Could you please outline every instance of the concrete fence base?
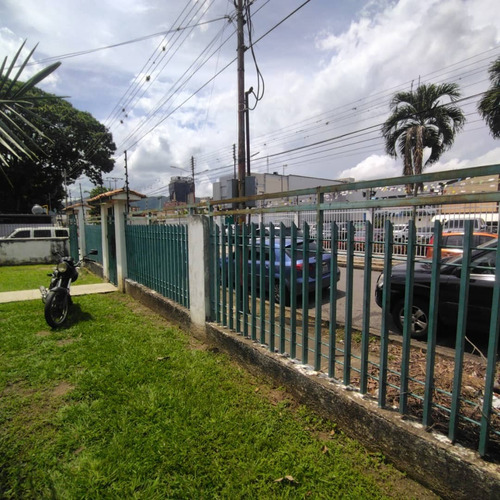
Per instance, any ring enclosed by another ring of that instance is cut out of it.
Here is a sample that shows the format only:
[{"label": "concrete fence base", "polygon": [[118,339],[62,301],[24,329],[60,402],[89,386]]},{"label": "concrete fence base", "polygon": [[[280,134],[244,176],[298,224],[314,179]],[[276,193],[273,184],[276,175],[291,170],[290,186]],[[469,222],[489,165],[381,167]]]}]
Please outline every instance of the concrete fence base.
[{"label": "concrete fence base", "polygon": [[378,408],[376,402],[328,378],[324,375],[281,355],[269,352],[268,348],[211,323],[203,329],[197,328],[192,324],[189,311],[145,287],[126,279],[126,293],[200,339],[221,349],[252,373],[269,378],[286,388],[299,402],[308,406],[322,416],[335,422],[344,433],[360,442],[373,452],[380,452],[392,463],[409,476],[445,498],[462,499],[478,498],[485,499],[499,498],[500,486],[500,468],[479,458],[478,454],[459,446],[451,444],[444,436],[426,432],[422,426],[404,419],[396,412]]}]

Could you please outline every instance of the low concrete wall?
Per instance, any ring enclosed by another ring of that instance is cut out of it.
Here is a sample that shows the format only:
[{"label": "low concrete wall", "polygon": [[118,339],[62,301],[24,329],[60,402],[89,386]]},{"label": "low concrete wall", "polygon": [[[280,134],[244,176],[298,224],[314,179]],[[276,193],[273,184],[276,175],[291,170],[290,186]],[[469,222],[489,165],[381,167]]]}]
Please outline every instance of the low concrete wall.
[{"label": "low concrete wall", "polygon": [[485,499],[497,498],[500,491],[500,471],[498,466],[480,459],[476,453],[451,444],[442,435],[426,432],[421,425],[405,420],[396,412],[378,408],[377,403],[314,371],[283,356],[269,352],[267,348],[226,330],[214,324],[207,324],[205,331],[192,329],[189,311],[135,282],[126,279],[126,291],[137,300],[151,308],[169,320],[188,330],[198,338],[220,348],[251,372],[269,378],[286,387],[297,400],[313,409],[319,414],[335,422],[343,432],[362,443],[370,450],[383,453],[394,465],[409,476],[445,498],[462,499],[478,498]]},{"label": "low concrete wall", "polygon": [[54,263],[58,261],[57,252],[65,255],[69,255],[69,240],[66,238],[36,238],[38,239],[22,240],[11,239],[0,240],[0,265],[46,264]]}]

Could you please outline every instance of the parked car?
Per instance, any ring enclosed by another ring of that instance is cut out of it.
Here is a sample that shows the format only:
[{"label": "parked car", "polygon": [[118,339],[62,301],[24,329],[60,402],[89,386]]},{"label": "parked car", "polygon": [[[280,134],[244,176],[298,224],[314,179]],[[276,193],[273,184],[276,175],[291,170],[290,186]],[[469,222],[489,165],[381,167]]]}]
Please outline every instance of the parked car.
[{"label": "parked car", "polygon": [[[274,262],[274,275],[275,279],[274,288],[274,297],[276,302],[279,302],[280,288],[280,258],[281,250],[279,238],[275,239],[274,244],[274,249],[271,249],[269,239],[265,237],[264,244],[264,255],[261,255],[260,238],[255,248],[256,254],[256,276],[255,274],[257,288],[260,288],[260,280],[262,265],[264,265],[265,282],[266,290],[269,290],[269,281],[271,262]],[[314,291],[316,286],[316,250],[317,248],[315,240],[311,239],[308,246],[308,255],[304,258],[304,239],[297,239],[296,244],[296,260],[295,265],[297,278],[296,279],[295,288],[297,297],[302,295],[304,269],[304,265],[308,265],[308,280],[307,289],[308,293]],[[292,240],[288,237],[285,241],[284,252],[284,263],[285,291],[286,303],[290,302],[290,296],[292,273]],[[331,253],[322,251],[321,272],[321,288],[326,290],[330,285]],[[340,278],[340,269],[336,268],[336,276],[337,282]],[[249,258],[248,263],[248,272],[251,273],[251,261]]]},{"label": "parked car", "polygon": [[[443,232],[442,237],[442,241],[441,258],[447,258],[460,256],[463,252],[464,238],[464,232]],[[473,232],[473,239],[472,243],[473,247],[477,247],[489,241],[498,239],[498,235],[496,234],[485,232]],[[433,250],[434,236],[432,236],[429,241],[425,256],[430,259],[433,255]]]},{"label": "parked car", "polygon": [[69,238],[69,232],[67,228],[60,227],[54,226],[48,226],[46,227],[26,227],[18,228],[14,230],[8,235],[3,239],[16,239],[51,238]]},{"label": "parked car", "polygon": [[[493,239],[479,248],[472,251],[467,318],[467,325],[468,329],[484,333],[488,332],[491,314],[493,290],[495,282],[495,270],[497,239]],[[440,267],[440,282],[438,312],[438,320],[441,325],[456,326],[460,288],[462,255],[453,259],[448,260]],[[429,322],[429,307],[431,280],[431,261],[427,260],[415,263],[412,318],[412,338],[423,339],[427,337]],[[392,267],[391,279],[390,312],[396,327],[402,332],[404,322],[404,308],[406,277],[406,263]],[[379,276],[375,289],[375,296],[376,302],[381,308],[383,291],[386,281],[383,273]]]},{"label": "parked car", "polygon": [[409,229],[409,225],[407,224],[394,224],[393,227],[393,241],[399,243],[405,243],[408,241]]},{"label": "parked car", "polygon": [[487,225],[483,218],[475,217],[455,217],[451,216],[444,220],[443,231],[464,231],[465,226],[465,222],[469,220],[472,221],[473,229],[475,231],[486,231]]}]

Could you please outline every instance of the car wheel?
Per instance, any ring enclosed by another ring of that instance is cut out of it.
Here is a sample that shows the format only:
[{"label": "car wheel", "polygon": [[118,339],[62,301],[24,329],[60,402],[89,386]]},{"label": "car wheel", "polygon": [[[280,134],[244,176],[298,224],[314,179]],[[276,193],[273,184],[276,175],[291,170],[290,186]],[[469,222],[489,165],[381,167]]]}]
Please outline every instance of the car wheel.
[{"label": "car wheel", "polygon": [[[411,337],[420,340],[425,340],[427,337],[429,322],[429,308],[425,301],[418,297],[415,297],[413,301],[412,311],[411,332]],[[402,299],[397,302],[392,311],[392,316],[395,324],[399,331],[402,332],[404,324],[404,299]]]}]

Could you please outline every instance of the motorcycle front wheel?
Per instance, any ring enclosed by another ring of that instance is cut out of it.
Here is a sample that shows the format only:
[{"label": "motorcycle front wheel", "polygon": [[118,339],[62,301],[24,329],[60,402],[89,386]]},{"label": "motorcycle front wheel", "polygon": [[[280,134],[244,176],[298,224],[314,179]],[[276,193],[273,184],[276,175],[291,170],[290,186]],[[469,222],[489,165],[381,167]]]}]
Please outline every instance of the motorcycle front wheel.
[{"label": "motorcycle front wheel", "polygon": [[46,298],[45,305],[45,319],[49,326],[56,328],[63,324],[67,317],[69,305],[68,292],[63,289],[56,289],[49,292]]}]

